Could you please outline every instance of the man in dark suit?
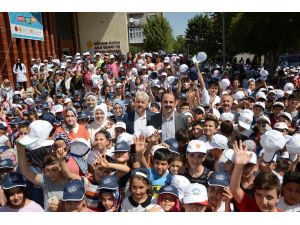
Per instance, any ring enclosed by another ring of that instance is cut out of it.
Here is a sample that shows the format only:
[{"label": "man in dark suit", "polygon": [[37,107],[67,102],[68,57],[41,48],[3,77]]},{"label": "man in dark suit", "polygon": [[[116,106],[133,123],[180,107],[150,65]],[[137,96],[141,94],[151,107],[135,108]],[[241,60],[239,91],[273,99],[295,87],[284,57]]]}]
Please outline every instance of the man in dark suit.
[{"label": "man in dark suit", "polygon": [[135,101],[135,111],[130,112],[124,116],[123,120],[126,124],[126,128],[128,133],[132,134],[136,133],[141,134],[147,125],[149,125],[151,118],[154,114],[147,109],[149,102],[149,97],[147,93],[142,91],[138,91],[136,94]]},{"label": "man in dark suit", "polygon": [[182,114],[175,111],[174,110],[176,106],[176,101],[175,96],[171,93],[167,93],[162,96],[161,106],[162,110],[160,113],[153,115],[150,121],[150,125],[153,125],[156,129],[161,130],[162,130],[162,141],[172,138],[175,138],[175,134],[177,130],[182,129],[188,129],[188,118]]}]

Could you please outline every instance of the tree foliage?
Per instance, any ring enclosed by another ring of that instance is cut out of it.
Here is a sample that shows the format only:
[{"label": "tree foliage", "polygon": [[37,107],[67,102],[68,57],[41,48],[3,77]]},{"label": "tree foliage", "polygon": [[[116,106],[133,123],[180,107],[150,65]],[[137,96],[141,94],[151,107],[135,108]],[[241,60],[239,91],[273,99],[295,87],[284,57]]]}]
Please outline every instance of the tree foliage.
[{"label": "tree foliage", "polygon": [[219,21],[215,18],[213,14],[201,14],[195,16],[187,22],[188,24],[185,32],[186,36],[186,40],[188,41],[189,45],[189,49],[190,55],[194,54],[200,51],[205,51],[210,58],[213,58],[222,51],[222,31],[220,27]]},{"label": "tree foliage", "polygon": [[169,50],[172,40],[172,30],[169,23],[167,19],[166,19],[161,15],[154,15],[156,16],[149,17],[148,16],[147,21],[144,26],[144,32],[145,38],[144,42],[146,50],[149,51],[156,51],[159,49]]},{"label": "tree foliage", "polygon": [[277,64],[279,55],[288,52],[292,52],[299,49],[300,45],[300,38],[299,40],[300,31],[298,28],[300,25],[300,13],[236,13],[231,19],[229,29],[228,28],[229,33],[228,37],[229,41],[229,47],[232,51],[237,53],[242,52],[246,52],[265,56],[265,61],[266,65],[269,65],[269,69],[274,68]]}]

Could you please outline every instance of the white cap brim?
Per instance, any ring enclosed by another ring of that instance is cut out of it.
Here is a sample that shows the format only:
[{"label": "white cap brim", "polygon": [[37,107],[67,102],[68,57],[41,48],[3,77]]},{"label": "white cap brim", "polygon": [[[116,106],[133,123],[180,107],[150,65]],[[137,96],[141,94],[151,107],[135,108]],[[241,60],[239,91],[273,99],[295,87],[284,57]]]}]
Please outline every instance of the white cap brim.
[{"label": "white cap brim", "polygon": [[28,146],[33,144],[37,142],[38,140],[38,138],[34,137],[29,137],[31,136],[27,135],[25,136],[18,141],[22,146]]},{"label": "white cap brim", "polygon": [[238,124],[242,127],[247,130],[250,130],[251,126],[251,124],[247,124],[241,121],[239,121]]}]

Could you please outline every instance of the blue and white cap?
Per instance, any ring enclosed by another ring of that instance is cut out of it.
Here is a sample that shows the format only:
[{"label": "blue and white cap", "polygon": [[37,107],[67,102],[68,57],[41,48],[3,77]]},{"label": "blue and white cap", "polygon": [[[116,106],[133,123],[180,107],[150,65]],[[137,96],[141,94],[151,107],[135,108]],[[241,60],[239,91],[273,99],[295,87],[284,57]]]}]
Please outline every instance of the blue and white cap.
[{"label": "blue and white cap", "polygon": [[26,187],[26,184],[24,179],[22,175],[18,173],[14,172],[10,172],[12,173],[7,173],[4,177],[2,185],[2,187],[5,191],[6,190],[16,187]]},{"label": "blue and white cap", "polygon": [[84,184],[82,181],[78,180],[71,180],[66,183],[64,187],[62,201],[79,201],[83,200],[83,199],[85,195],[85,189]]}]

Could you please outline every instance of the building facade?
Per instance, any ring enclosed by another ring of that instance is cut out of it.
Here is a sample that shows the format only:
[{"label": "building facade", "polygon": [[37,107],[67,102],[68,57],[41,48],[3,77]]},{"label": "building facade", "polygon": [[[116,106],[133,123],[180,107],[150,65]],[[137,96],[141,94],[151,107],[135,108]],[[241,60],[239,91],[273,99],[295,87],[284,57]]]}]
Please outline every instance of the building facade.
[{"label": "building facade", "polygon": [[[7,12],[0,12],[0,84],[5,79],[9,79],[11,83],[15,83],[15,77],[12,71],[13,66],[16,62],[16,58],[21,58],[26,66],[28,72],[32,58],[37,58],[46,59],[51,56],[55,57],[59,57],[63,54],[73,54],[78,49],[80,49],[78,29],[77,13],[51,13],[53,12],[42,13],[42,18],[44,41],[40,41],[20,38],[13,38],[11,34],[9,16]],[[29,71],[27,75],[29,78]]]}]

